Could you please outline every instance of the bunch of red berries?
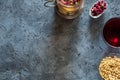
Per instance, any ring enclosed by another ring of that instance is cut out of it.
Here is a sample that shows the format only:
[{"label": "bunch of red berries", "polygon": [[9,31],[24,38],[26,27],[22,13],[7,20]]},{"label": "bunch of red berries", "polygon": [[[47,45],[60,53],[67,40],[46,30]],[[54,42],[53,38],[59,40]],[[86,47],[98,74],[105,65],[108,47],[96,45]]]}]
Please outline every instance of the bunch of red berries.
[{"label": "bunch of red berries", "polygon": [[98,2],[94,4],[91,10],[91,15],[93,16],[97,16],[102,13],[103,13],[107,6],[105,1],[103,0],[99,0]]}]

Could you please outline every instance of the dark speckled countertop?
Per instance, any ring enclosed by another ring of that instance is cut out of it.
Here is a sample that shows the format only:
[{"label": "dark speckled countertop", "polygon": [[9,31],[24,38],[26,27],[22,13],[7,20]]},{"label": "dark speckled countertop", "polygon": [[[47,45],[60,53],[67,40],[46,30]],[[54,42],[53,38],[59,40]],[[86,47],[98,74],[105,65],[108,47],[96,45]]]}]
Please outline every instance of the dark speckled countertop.
[{"label": "dark speckled countertop", "polygon": [[106,11],[101,17],[97,19],[93,19],[88,15],[88,11],[89,9],[96,0],[85,0],[85,5],[84,10],[81,15],[77,18],[73,20],[66,20],[62,18],[55,14],[55,12],[53,8],[48,8],[44,7],[43,3],[46,2],[43,0],[0,0],[0,80],[102,80],[99,74],[98,69],[99,63],[102,59],[104,57],[107,55],[106,53],[113,50],[103,42],[101,34],[101,31],[106,21],[113,17],[120,17],[120,0],[106,0],[108,4],[108,7]]}]

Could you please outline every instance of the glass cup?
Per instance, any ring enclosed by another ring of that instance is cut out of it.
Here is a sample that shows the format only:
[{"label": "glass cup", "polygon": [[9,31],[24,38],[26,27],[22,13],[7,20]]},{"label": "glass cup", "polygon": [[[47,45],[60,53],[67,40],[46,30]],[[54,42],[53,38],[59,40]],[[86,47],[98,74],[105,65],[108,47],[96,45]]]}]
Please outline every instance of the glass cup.
[{"label": "glass cup", "polygon": [[118,17],[114,18],[113,18],[107,21],[103,29],[103,37],[105,42],[110,46],[114,48],[120,48],[120,18],[116,18]]},{"label": "glass cup", "polygon": [[[80,14],[82,11],[84,7],[84,0],[79,0],[76,4],[72,5],[63,4],[62,1],[64,0],[48,0],[47,3],[46,1],[44,5],[47,7],[55,7],[58,14],[63,17],[67,19],[71,19],[75,18],[80,15]],[[52,5],[48,4],[50,3],[53,2],[55,3]]]},{"label": "glass cup", "polygon": [[110,51],[109,55],[114,54],[114,56],[118,55],[118,53],[120,53],[119,49],[120,47],[120,18],[118,17],[114,17],[116,18],[112,18],[108,20],[104,26],[102,31],[103,39],[106,44],[110,46],[110,50],[111,52]]}]

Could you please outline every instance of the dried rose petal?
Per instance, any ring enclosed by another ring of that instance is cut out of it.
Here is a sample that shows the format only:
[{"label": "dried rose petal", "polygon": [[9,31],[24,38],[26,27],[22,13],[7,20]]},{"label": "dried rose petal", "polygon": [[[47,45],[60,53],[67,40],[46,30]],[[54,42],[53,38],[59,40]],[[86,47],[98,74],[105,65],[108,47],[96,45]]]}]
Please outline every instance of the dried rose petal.
[{"label": "dried rose petal", "polygon": [[107,5],[106,7],[106,2],[104,0],[100,0],[95,4],[94,5],[91,11],[93,16],[93,14],[96,16],[102,13],[104,13],[102,12],[106,9]]},{"label": "dried rose petal", "polygon": [[73,2],[79,2],[77,0],[73,0]]},{"label": "dried rose petal", "polygon": [[68,1],[62,0],[61,1],[62,3],[66,5],[70,4]]},{"label": "dried rose petal", "polygon": [[105,2],[104,4],[105,8],[107,6]]},{"label": "dried rose petal", "polygon": [[66,5],[73,5],[77,4],[80,0],[60,0],[61,2],[62,3]]},{"label": "dried rose petal", "polygon": [[100,5],[101,3],[102,2],[98,1],[97,5]]}]

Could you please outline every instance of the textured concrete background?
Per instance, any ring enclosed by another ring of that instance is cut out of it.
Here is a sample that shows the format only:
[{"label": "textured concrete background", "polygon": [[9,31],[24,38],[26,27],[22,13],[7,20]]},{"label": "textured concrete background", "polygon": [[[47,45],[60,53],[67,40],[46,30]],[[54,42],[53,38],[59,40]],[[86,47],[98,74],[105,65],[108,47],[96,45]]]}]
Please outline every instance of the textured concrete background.
[{"label": "textured concrete background", "polygon": [[74,20],[66,20],[56,15],[53,8],[48,8],[44,7],[43,3],[46,2],[43,0],[0,0],[0,80],[101,80],[101,78],[98,72],[98,67],[99,63],[103,57],[105,57],[109,51],[113,51],[113,49],[112,49],[105,44],[104,43],[101,37],[101,31],[104,24],[107,20],[113,17],[120,17],[120,0],[106,0],[108,3],[108,8],[105,13],[104,15],[97,19],[93,19],[89,17],[88,12],[88,11],[91,6],[96,0],[85,0],[85,5],[83,13],[79,17]]}]

